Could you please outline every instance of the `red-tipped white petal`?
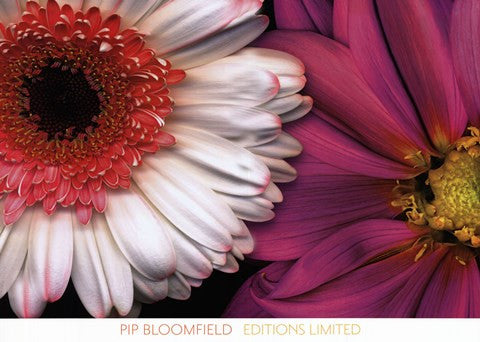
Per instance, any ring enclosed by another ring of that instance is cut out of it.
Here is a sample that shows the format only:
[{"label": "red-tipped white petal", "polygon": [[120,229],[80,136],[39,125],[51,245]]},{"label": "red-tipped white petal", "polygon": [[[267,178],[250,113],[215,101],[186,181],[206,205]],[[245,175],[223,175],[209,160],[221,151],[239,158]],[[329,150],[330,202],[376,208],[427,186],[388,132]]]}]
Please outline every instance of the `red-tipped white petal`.
[{"label": "red-tipped white petal", "polygon": [[27,318],[39,317],[43,312],[46,306],[46,301],[41,291],[32,281],[29,275],[30,273],[27,265],[25,265],[18,276],[8,293],[10,305],[17,316]]},{"label": "red-tipped white petal", "polygon": [[[171,96],[174,98],[177,105],[187,105],[211,103],[220,104],[228,104],[248,106],[252,106],[259,105],[268,101],[276,96],[280,88],[280,84],[279,80],[275,74],[265,69],[257,67],[240,64],[215,64],[215,63],[192,69],[188,72],[185,80],[177,85],[171,87]],[[290,85],[286,84],[290,88]]]},{"label": "red-tipped white petal", "polygon": [[31,211],[34,211],[29,238],[28,249],[27,263],[29,274],[29,279],[38,290],[45,301],[53,302],[59,299],[63,294],[68,284],[71,272],[73,251],[73,234],[72,227],[74,218],[70,209],[59,209],[53,216],[48,216],[41,207],[37,206]]}]

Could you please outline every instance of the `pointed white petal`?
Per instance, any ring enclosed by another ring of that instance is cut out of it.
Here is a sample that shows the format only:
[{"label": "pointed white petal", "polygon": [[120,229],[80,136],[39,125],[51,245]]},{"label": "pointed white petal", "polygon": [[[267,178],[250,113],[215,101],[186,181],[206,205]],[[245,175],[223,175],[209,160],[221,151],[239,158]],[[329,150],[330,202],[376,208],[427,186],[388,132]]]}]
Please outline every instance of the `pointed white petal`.
[{"label": "pointed white petal", "polygon": [[189,284],[185,279],[179,272],[176,272],[168,278],[168,297],[175,299],[181,300],[185,300],[189,298],[191,293],[191,288]]},{"label": "pointed white petal", "polygon": [[125,316],[131,311],[133,300],[133,284],[131,268],[129,263],[116,244],[112,236],[107,223],[103,214],[95,214],[92,219],[93,229],[104,272],[109,289],[110,296],[113,304],[120,315]]},{"label": "pointed white petal", "polygon": [[141,312],[142,308],[142,304],[138,301],[134,301],[130,311],[126,314],[123,315],[118,312],[115,308],[113,308],[109,316],[109,318],[138,318]]},{"label": "pointed white petal", "polygon": [[270,174],[266,166],[252,154],[246,150],[224,139],[206,132],[185,127],[169,130],[177,139],[177,144],[169,149],[156,154],[151,157],[157,165],[161,165],[162,159],[175,161],[180,172],[194,176],[212,189],[222,192],[245,196],[252,196],[262,193],[270,181]]},{"label": "pointed white petal", "polygon": [[259,196],[255,196],[247,197],[230,195],[226,194],[218,193],[218,194],[232,209],[238,218],[253,222],[262,222],[270,220],[274,217],[273,208],[273,203]]},{"label": "pointed white petal", "polygon": [[227,28],[229,28],[233,26],[236,26],[250,19],[255,16],[255,14],[261,9],[264,0],[240,0],[243,4],[243,6],[239,13],[239,16],[234,20],[230,23],[228,24]]},{"label": "pointed white petal", "polygon": [[213,265],[214,268],[225,273],[234,273],[238,271],[239,267],[238,263],[235,258],[231,253],[227,253],[227,262],[223,265]]},{"label": "pointed white petal", "polygon": [[283,183],[290,182],[296,179],[297,175],[297,171],[293,167],[283,160],[276,159],[262,156],[257,157],[262,160],[268,167],[270,169],[273,182]]},{"label": "pointed white petal", "polygon": [[306,83],[306,79],[304,75],[299,77],[295,76],[280,76],[278,77],[280,84],[280,89],[277,93],[276,98],[280,98],[293,95],[303,89]]},{"label": "pointed white petal", "polygon": [[281,133],[281,122],[278,116],[268,111],[256,108],[229,105],[203,104],[205,105],[181,106],[176,106],[174,112],[170,115],[173,120],[168,122],[169,126],[179,123],[178,124],[204,130],[229,140],[237,145],[245,147],[263,144],[273,140]]},{"label": "pointed white petal", "polygon": [[303,96],[302,102],[300,105],[293,109],[284,113],[280,114],[280,117],[283,123],[285,123],[293,121],[299,119],[307,114],[312,109],[313,105],[313,100],[311,97],[307,96]]},{"label": "pointed white petal", "polygon": [[[185,80],[171,87],[171,95],[175,100],[176,104],[180,106],[206,103],[223,104],[230,104],[246,106],[255,106],[267,102],[277,95],[280,85],[279,80],[275,74],[265,69],[241,64],[216,64],[214,63],[195,68],[188,71]],[[284,89],[285,95],[297,88],[300,77],[295,77],[294,82],[289,82],[290,80],[284,80]]]},{"label": "pointed white petal", "polygon": [[118,246],[132,266],[145,276],[153,280],[159,280],[164,278],[171,274],[175,269],[175,254],[169,236],[163,227],[161,219],[155,211],[147,202],[134,186],[129,190],[118,190],[109,194],[108,199],[108,205],[105,214],[107,221],[113,236]]},{"label": "pointed white petal", "polygon": [[167,295],[168,291],[168,282],[166,278],[162,280],[158,281],[154,281],[149,279],[145,277],[139,273],[134,269],[132,269],[133,280],[135,287],[135,299],[140,301],[144,303],[153,303],[160,300],[164,299]]},{"label": "pointed white petal", "polygon": [[25,266],[20,272],[17,278],[8,293],[10,305],[17,316],[27,318],[39,317],[43,312],[46,306],[46,301],[38,287],[34,285],[29,276],[28,266]]},{"label": "pointed white petal", "polygon": [[243,254],[248,254],[252,252],[254,248],[254,242],[249,230],[243,221],[241,221],[241,222],[243,226],[243,232],[241,235],[233,237],[234,241],[234,245],[236,249],[237,249]]},{"label": "pointed white petal", "polygon": [[95,317],[105,317],[109,315],[113,306],[100,255],[98,251],[92,224],[82,225],[75,220],[73,229],[74,237],[74,253],[72,271],[72,280],[76,290],[83,304],[89,313]]},{"label": "pointed white petal", "polygon": [[264,16],[256,16],[245,21],[213,35],[183,48],[172,52],[165,56],[176,68],[180,68],[186,70],[195,67],[207,64],[237,51],[248,44],[259,36],[268,26],[268,17]]},{"label": "pointed white petal", "polygon": [[248,150],[255,154],[277,159],[282,159],[287,158],[294,157],[300,154],[302,150],[302,146],[297,140],[287,133],[282,132],[276,139],[265,144],[260,145],[248,148]]},{"label": "pointed white petal", "polygon": [[54,214],[50,216],[46,214],[41,206],[36,206],[33,210],[32,226],[29,237],[27,263],[30,280],[42,295],[44,300],[53,302],[61,298],[68,284],[71,273],[73,253],[73,226],[71,209],[59,208]]},{"label": "pointed white petal", "polygon": [[192,241],[192,242],[198,250],[202,252],[202,253],[211,263],[220,264],[224,264],[226,261],[226,253],[224,252],[219,252],[208,248],[194,241]]},{"label": "pointed white petal", "polygon": [[270,182],[266,189],[264,193],[261,194],[262,197],[272,202],[273,203],[278,203],[283,201],[283,197],[282,193],[278,187],[272,182]]},{"label": "pointed white petal", "polygon": [[200,287],[202,285],[203,281],[202,279],[198,279],[189,277],[184,274],[181,274],[191,287]]},{"label": "pointed white petal", "polygon": [[303,97],[299,94],[292,95],[280,98],[275,98],[270,101],[263,104],[258,107],[262,108],[277,114],[279,115],[295,109],[303,102]]}]

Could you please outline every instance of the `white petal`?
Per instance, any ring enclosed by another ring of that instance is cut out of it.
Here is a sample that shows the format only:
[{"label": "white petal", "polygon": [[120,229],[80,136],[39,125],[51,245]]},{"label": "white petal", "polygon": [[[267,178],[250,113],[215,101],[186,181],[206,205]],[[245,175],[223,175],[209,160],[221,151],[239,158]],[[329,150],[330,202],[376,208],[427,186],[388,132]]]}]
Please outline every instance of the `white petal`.
[{"label": "white petal", "polygon": [[192,287],[199,287],[201,286],[203,282],[202,279],[198,279],[189,277],[183,274],[182,274],[184,278],[189,284]]},{"label": "white petal", "polygon": [[99,254],[101,258],[103,269],[109,289],[110,296],[113,304],[120,315],[125,317],[131,311],[133,300],[133,284],[131,268],[129,263],[116,244],[112,236],[107,223],[103,214],[95,214],[92,219],[93,229],[98,248]]},{"label": "white petal", "polygon": [[139,301],[135,301],[132,306],[130,311],[126,314],[122,315],[114,308],[111,313],[110,312],[109,318],[138,318],[140,314],[142,309],[142,305]]},{"label": "white petal", "polygon": [[172,52],[165,56],[172,64],[175,68],[188,69],[209,63],[226,56],[242,48],[258,37],[268,26],[268,17],[264,16],[256,16],[239,24],[222,31],[204,39],[178,50]]},{"label": "white petal", "polygon": [[307,96],[303,96],[302,102],[300,105],[293,109],[284,113],[280,114],[280,117],[283,123],[285,123],[293,121],[299,119],[307,114],[312,109],[313,105],[313,100],[311,97]]},{"label": "white petal", "polygon": [[299,77],[295,76],[280,76],[278,77],[280,84],[280,89],[277,94],[275,98],[280,98],[292,95],[298,92],[303,89],[306,83],[306,79],[304,75]]},{"label": "white petal", "polygon": [[274,203],[278,203],[283,201],[283,197],[282,193],[278,187],[272,182],[270,182],[265,191],[265,192],[261,194],[262,197]]},{"label": "white petal", "polygon": [[153,13],[140,24],[139,29],[143,32],[147,34],[150,42],[157,50],[159,54],[164,54],[204,38],[209,35],[225,27],[233,20],[239,16],[243,6],[242,1],[234,0],[217,0],[213,1],[197,0],[174,0],[166,3]]},{"label": "white petal", "polygon": [[255,196],[247,197],[230,195],[219,193],[217,194],[227,203],[228,203],[237,216],[238,218],[254,222],[262,222],[270,220],[274,217],[273,208],[273,203],[259,196]]},{"label": "white petal", "polygon": [[39,291],[38,287],[34,285],[29,276],[29,271],[26,265],[20,272],[17,278],[8,293],[10,305],[15,314],[20,317],[39,317],[43,312],[46,306],[46,301],[43,297],[43,294]]},{"label": "white petal", "polygon": [[239,16],[226,27],[230,27],[235,26],[253,17],[261,8],[264,0],[242,0],[240,1],[244,4],[239,12]]},{"label": "white petal", "polygon": [[248,148],[248,150],[255,154],[264,156],[272,158],[281,159],[287,158],[294,157],[300,154],[302,150],[302,146],[297,140],[287,133],[283,132],[276,139],[268,143]]},{"label": "white petal", "polygon": [[175,250],[177,258],[177,270],[183,274],[195,278],[204,279],[210,276],[213,269],[211,263],[195,246],[190,239],[176,229],[174,228],[169,231]]},{"label": "white petal", "polygon": [[[265,69],[241,64],[216,64],[214,63],[195,68],[188,71],[185,80],[171,87],[171,95],[179,106],[205,103],[226,104],[230,104],[246,106],[254,106],[259,105],[268,101],[277,95],[280,86],[279,80],[275,74]],[[285,94],[294,89],[294,85],[285,84]],[[300,79],[298,76],[294,79]]]},{"label": "white petal", "polygon": [[200,250],[205,257],[210,260],[210,262],[217,264],[224,264],[226,261],[226,253],[224,252],[219,252],[208,248],[194,241],[192,241],[192,242],[198,250]]},{"label": "white petal", "polygon": [[227,262],[223,265],[214,265],[214,269],[227,273],[234,273],[238,271],[239,267],[238,263],[235,258],[231,253],[227,253]]},{"label": "white petal", "polygon": [[6,26],[11,23],[14,23],[19,19],[22,9],[21,1],[17,0],[10,0],[6,1],[1,1],[0,4],[0,22],[1,22]]},{"label": "white petal", "polygon": [[73,230],[72,213],[70,209],[59,208],[52,216],[46,215],[41,206],[35,206],[33,215],[29,239],[27,262],[30,280],[42,296],[45,301],[53,302],[61,298],[67,286],[71,275],[73,252]]},{"label": "white petal", "polygon": [[[0,254],[6,242],[8,237],[11,230],[11,229],[6,230],[5,228],[6,228],[3,220],[0,220]],[[0,201],[0,212],[3,212],[4,208],[4,201]],[[5,235],[4,233],[5,230]]]},{"label": "white petal", "polygon": [[230,224],[239,231],[240,228],[232,211],[225,203],[216,198],[213,191],[196,182],[186,173],[180,173],[175,163],[162,156],[158,158],[145,158],[145,164],[134,173],[133,178],[140,188],[148,198],[169,221],[186,235],[210,248],[221,251],[228,251],[231,247],[231,237],[227,228]]},{"label": "white petal", "polygon": [[300,76],[304,74],[305,68],[302,62],[297,58],[287,53],[275,50],[262,48],[247,47],[230,56],[218,60],[214,63],[236,63],[252,65],[266,69],[274,73],[279,76]]},{"label": "white petal", "polygon": [[0,298],[4,296],[17,277],[24,263],[25,257],[27,253],[28,239],[32,214],[32,210],[27,209],[16,223],[5,227],[2,232],[2,240],[5,235],[6,240],[0,252]]},{"label": "white petal", "polygon": [[159,216],[138,191],[135,187],[127,191],[119,190],[110,193],[108,197],[108,204],[105,214],[109,227],[116,242],[120,249],[132,266],[136,268],[143,275],[153,280],[159,280],[164,278],[173,273],[175,266],[175,256],[172,244]]},{"label": "white petal", "polygon": [[262,160],[268,167],[271,171],[272,181],[281,183],[290,182],[294,180],[297,176],[297,172],[293,167],[283,160],[276,159],[262,156],[257,157]]},{"label": "white petal", "polygon": [[234,245],[240,252],[244,254],[248,254],[252,252],[254,248],[254,242],[249,230],[243,221],[241,221],[242,224],[244,229],[242,234],[238,236],[233,237],[234,241]]},{"label": "white petal", "polygon": [[[153,7],[157,6],[158,0],[124,0],[120,2],[119,7],[115,6],[114,13],[120,15],[122,18],[122,26],[126,28],[136,25],[139,20],[146,15],[149,10]],[[102,7],[106,6],[106,0],[103,0]],[[118,0],[109,0],[114,2],[118,2]]]},{"label": "white petal", "polygon": [[74,221],[73,233],[74,231],[74,254],[72,270],[72,280],[76,290],[83,304],[89,313],[95,317],[105,317],[109,315],[113,305],[112,302],[100,255],[98,251],[96,240],[91,223],[84,225]]},{"label": "white petal", "polygon": [[173,121],[169,121],[169,127],[173,124],[178,124],[200,129],[204,130],[229,140],[236,144],[244,147],[260,145],[274,140],[281,133],[281,122],[278,116],[268,111],[255,108],[227,105],[205,104],[204,105],[182,106],[176,106],[174,112],[170,115]]},{"label": "white petal", "polygon": [[167,150],[163,150],[152,157],[159,160],[163,158],[174,161],[181,172],[195,176],[212,189],[225,193],[246,196],[253,196],[263,192],[270,179],[270,174],[266,166],[251,153],[227,140],[200,130],[196,130],[186,127],[169,130],[177,139],[177,144]]},{"label": "white petal", "polygon": [[181,274],[176,272],[168,278],[168,297],[175,299],[181,300],[185,300],[189,298],[191,292],[191,288],[189,284]]},{"label": "white petal", "polygon": [[160,300],[164,299],[167,295],[168,291],[168,283],[167,278],[159,281],[154,281],[147,278],[140,274],[136,270],[132,269],[133,280],[135,287],[135,298],[140,301],[144,303],[153,303]]},{"label": "white petal", "polygon": [[279,114],[285,113],[298,107],[303,101],[302,95],[298,94],[293,95],[281,98],[275,98],[270,101],[263,104],[258,107],[265,109],[274,113]]}]

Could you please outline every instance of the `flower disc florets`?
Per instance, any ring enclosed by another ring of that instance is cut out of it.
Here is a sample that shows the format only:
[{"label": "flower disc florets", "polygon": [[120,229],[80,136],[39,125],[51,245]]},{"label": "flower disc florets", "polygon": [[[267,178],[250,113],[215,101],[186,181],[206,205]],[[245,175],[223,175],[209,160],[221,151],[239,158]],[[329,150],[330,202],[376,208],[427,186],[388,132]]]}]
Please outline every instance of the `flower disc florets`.
[{"label": "flower disc florets", "polygon": [[156,57],[154,51],[145,47],[144,36],[132,28],[121,29],[121,17],[113,14],[104,19],[98,8],[93,7],[84,12],[74,11],[70,5],[59,6],[56,1],[49,0],[45,8],[34,2],[28,2],[20,22],[0,27],[4,38],[0,40],[0,147],[0,191],[7,193],[4,211],[4,221],[8,224],[18,219],[26,207],[41,201],[46,214],[53,213],[58,203],[64,206],[76,205],[77,215],[82,223],[89,222],[93,208],[100,212],[106,209],[106,188],[128,188],[130,184],[131,167],[139,165],[144,152],[156,152],[160,147],[172,145],[176,139],[161,130],[163,118],[171,112],[173,104],[167,86],[183,79],[184,71],[172,70],[168,61]]},{"label": "flower disc florets", "polygon": [[439,242],[460,243],[475,248],[480,248],[480,131],[476,128],[469,128],[471,135],[462,137],[448,149],[444,158],[440,160],[441,164],[422,175],[408,185],[401,185],[396,189],[404,191],[394,203],[394,205],[403,207],[410,222],[418,226],[426,226],[434,231],[443,233],[434,235],[443,239]]}]

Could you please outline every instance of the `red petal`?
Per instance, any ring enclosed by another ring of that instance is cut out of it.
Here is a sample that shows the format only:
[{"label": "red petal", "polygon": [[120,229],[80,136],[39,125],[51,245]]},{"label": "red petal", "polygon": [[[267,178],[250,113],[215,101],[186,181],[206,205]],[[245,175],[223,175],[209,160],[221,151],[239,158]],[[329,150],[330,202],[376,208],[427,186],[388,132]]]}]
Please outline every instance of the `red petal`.
[{"label": "red petal", "polygon": [[92,206],[90,205],[86,206],[81,204],[78,202],[77,201],[76,207],[76,211],[77,217],[80,222],[85,225],[90,221],[92,214]]},{"label": "red petal", "polygon": [[98,212],[103,212],[106,208],[107,193],[105,187],[102,186],[98,191],[94,191],[92,188],[88,188],[90,189],[90,194],[92,201],[92,203],[95,208]]},{"label": "red petal", "polygon": [[54,193],[49,193],[43,201],[43,208],[45,212],[49,215],[53,214],[56,208],[57,201],[56,201]]},{"label": "red petal", "polygon": [[12,192],[7,195],[5,202],[4,211],[5,215],[9,215],[11,214],[20,208],[25,205],[25,203],[26,197],[20,197],[16,192]]}]

